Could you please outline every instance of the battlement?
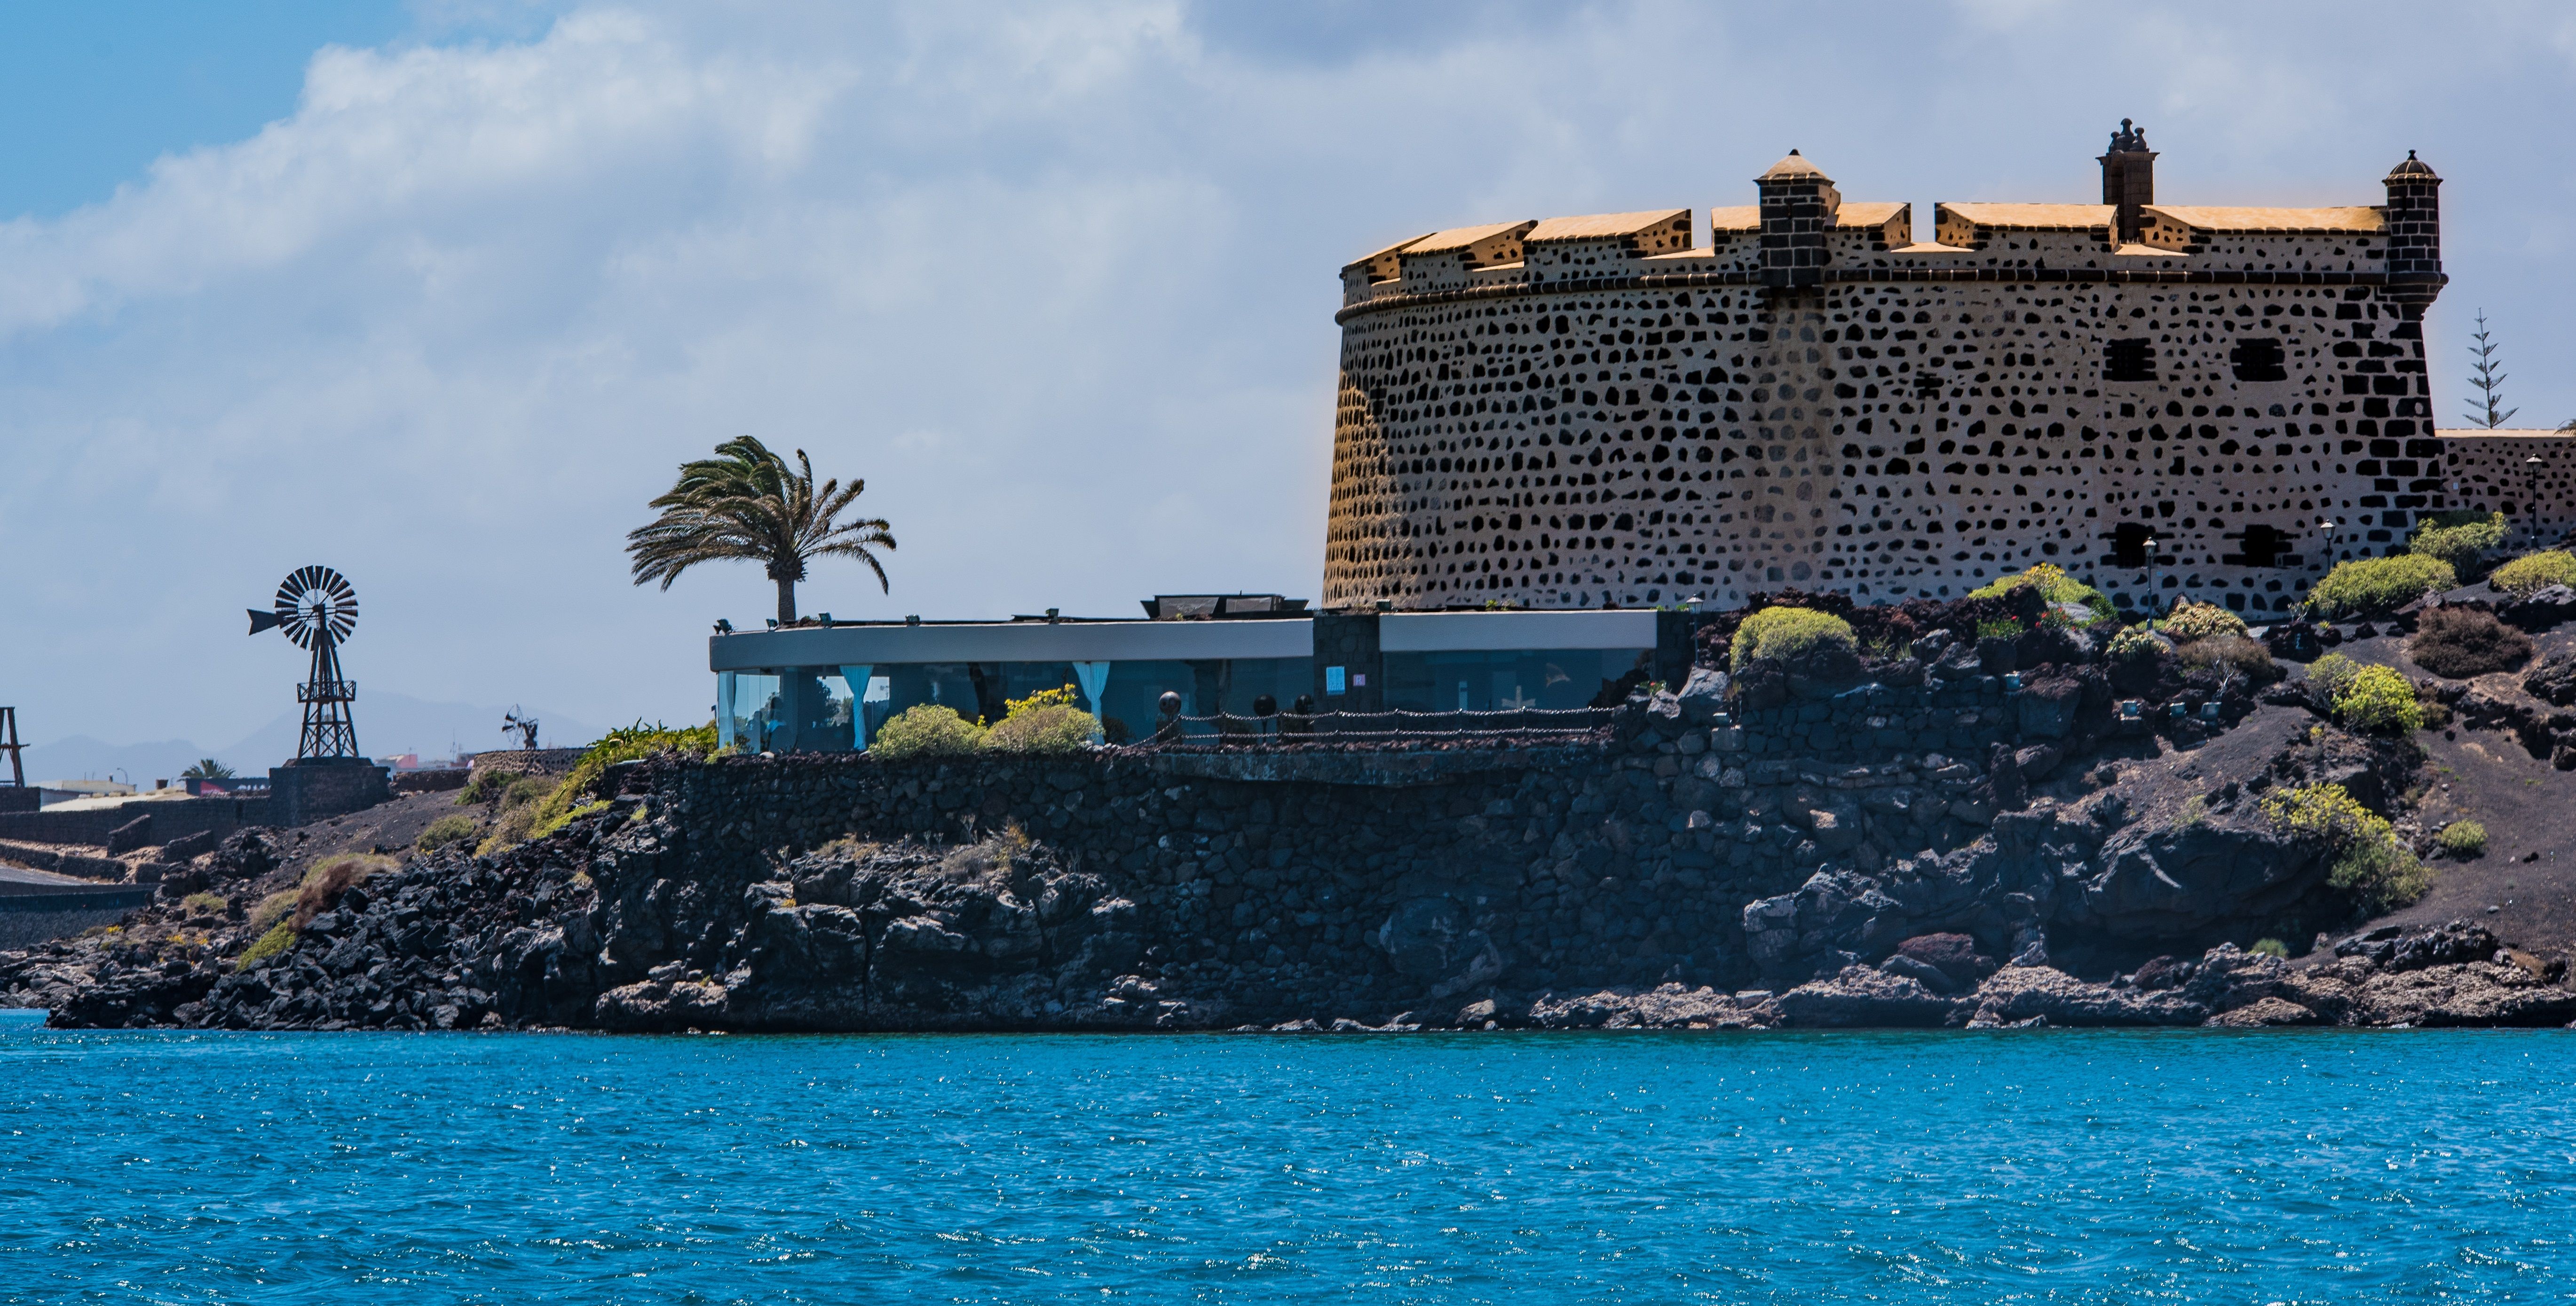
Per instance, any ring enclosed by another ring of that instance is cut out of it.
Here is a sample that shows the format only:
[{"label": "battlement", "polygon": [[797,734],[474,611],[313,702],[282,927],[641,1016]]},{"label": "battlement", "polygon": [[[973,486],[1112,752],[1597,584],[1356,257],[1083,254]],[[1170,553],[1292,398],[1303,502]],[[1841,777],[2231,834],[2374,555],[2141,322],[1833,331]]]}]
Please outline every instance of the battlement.
[{"label": "battlement", "polygon": [[2116,152],[2120,174],[2105,181],[2128,201],[2102,204],[1943,202],[1933,206],[1933,241],[1916,242],[1910,203],[1844,200],[1822,171],[1794,153],[1757,181],[1767,190],[1797,193],[1814,214],[1792,217],[1778,204],[1711,207],[1706,213],[1707,247],[1694,247],[1692,210],[1680,209],[1496,223],[1432,233],[1385,247],[1344,267],[1345,309],[1361,312],[1378,303],[1409,303],[1426,294],[1645,276],[1761,281],[1766,248],[1816,281],[1904,280],[2010,269],[2182,280],[2218,276],[2377,278],[2414,269],[2439,290],[2438,221],[2429,197],[2440,180],[2418,162],[2385,178],[2392,202],[2411,216],[2399,225],[2431,254],[2399,254],[2388,206],[2304,208],[2157,204],[2139,151]]}]

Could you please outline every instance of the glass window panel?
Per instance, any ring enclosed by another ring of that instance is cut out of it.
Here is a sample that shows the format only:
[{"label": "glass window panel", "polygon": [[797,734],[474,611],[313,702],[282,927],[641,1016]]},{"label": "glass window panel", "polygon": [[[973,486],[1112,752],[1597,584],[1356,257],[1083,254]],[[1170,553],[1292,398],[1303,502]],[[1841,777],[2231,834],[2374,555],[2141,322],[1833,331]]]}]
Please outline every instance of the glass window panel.
[{"label": "glass window panel", "polygon": [[1590,706],[1606,688],[1653,656],[1649,650],[1524,650],[1391,653],[1384,655],[1385,701],[1388,707],[1417,711],[1563,710]]}]

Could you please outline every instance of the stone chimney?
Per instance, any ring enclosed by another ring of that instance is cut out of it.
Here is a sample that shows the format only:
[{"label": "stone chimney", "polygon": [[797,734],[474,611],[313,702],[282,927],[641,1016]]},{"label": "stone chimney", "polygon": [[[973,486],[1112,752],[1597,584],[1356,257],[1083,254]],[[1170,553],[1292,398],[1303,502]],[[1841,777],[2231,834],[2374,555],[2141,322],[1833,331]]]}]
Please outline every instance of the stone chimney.
[{"label": "stone chimney", "polygon": [[2098,160],[2102,168],[2103,204],[2115,207],[2114,242],[2120,245],[2140,242],[2143,230],[2142,208],[2154,202],[2153,164],[2157,154],[2148,148],[2142,129],[2135,127],[2132,120],[2124,119],[2119,130],[2112,133],[2109,149]]},{"label": "stone chimney", "polygon": [[2392,299],[2419,306],[2429,305],[2448,281],[2441,264],[2438,198],[2441,179],[2411,151],[2407,159],[2396,165],[2384,179],[2386,194],[2387,271]]},{"label": "stone chimney", "polygon": [[1828,256],[1827,235],[1839,209],[1839,194],[1828,177],[1794,150],[1756,179],[1760,197],[1760,247],[1764,284],[1771,287],[1819,286]]}]

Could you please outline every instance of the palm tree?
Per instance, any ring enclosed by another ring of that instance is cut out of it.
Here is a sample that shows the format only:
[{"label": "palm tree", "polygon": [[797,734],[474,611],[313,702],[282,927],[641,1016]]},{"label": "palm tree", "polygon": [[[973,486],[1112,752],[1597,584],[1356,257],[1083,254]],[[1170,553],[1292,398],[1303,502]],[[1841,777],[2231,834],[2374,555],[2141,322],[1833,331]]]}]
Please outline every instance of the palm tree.
[{"label": "palm tree", "polygon": [[232,769],[214,758],[203,758],[184,769],[181,773],[183,779],[218,779],[231,778],[236,774]]},{"label": "palm tree", "polygon": [[754,437],[744,435],[716,446],[716,457],[683,464],[673,489],[650,502],[662,515],[627,536],[634,584],[657,580],[665,591],[684,570],[706,560],[744,560],[762,563],[777,587],[779,622],[796,621],[795,583],[805,577],[809,559],[825,556],[854,557],[868,566],[888,593],[891,589],[874,549],[894,550],[897,546],[884,519],[839,520],[865,490],[864,480],[826,480],[818,489],[805,451],[797,449],[793,468]]}]

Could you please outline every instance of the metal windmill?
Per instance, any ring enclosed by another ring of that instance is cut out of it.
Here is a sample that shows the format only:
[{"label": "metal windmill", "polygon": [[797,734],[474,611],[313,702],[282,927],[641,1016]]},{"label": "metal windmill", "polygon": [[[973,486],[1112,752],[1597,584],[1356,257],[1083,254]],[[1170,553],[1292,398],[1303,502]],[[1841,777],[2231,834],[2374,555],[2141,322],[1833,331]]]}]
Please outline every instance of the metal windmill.
[{"label": "metal windmill", "polygon": [[520,707],[514,705],[505,716],[504,733],[516,732],[522,735],[522,748],[533,752],[537,747],[540,725],[539,719],[525,713]]},{"label": "metal windmill", "polygon": [[356,695],[355,683],[343,679],[336,647],[353,631],[359,610],[352,585],[330,568],[309,565],[290,574],[276,592],[272,611],[249,610],[250,635],[279,628],[297,645],[312,651],[309,679],[297,689],[304,711],[297,758],[360,758],[349,707]]}]

